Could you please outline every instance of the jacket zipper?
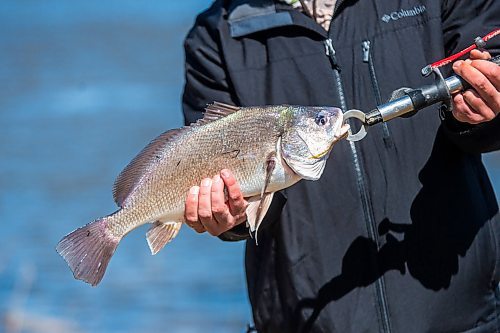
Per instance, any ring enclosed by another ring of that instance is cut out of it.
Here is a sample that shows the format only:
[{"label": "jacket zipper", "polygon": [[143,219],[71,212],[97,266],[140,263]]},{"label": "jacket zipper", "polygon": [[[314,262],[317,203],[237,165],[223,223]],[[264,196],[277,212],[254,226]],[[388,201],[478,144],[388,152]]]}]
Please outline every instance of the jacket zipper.
[{"label": "jacket zipper", "polygon": [[[362,165],[361,164],[356,145],[353,141],[349,141],[351,151],[357,180],[357,186],[360,194],[367,231],[370,238],[375,241],[378,251],[380,248],[372,210],[368,193],[363,175]],[[329,57],[333,72],[341,108],[344,112],[347,111],[347,107],[342,80],[340,74],[341,69],[337,59],[335,50],[331,38],[324,40],[326,55]],[[379,307],[381,322],[381,326],[382,332],[390,333],[391,329],[388,312],[388,308],[385,290],[385,283],[382,275],[375,282],[376,291]]]},{"label": "jacket zipper", "polygon": [[[369,71],[371,83],[375,96],[377,105],[382,105],[382,99],[374,64],[371,49],[371,43],[368,39],[362,42],[363,62],[368,64]],[[383,136],[384,143],[388,147],[392,146],[392,141],[390,137],[390,133],[387,125],[384,121],[382,124]]]}]

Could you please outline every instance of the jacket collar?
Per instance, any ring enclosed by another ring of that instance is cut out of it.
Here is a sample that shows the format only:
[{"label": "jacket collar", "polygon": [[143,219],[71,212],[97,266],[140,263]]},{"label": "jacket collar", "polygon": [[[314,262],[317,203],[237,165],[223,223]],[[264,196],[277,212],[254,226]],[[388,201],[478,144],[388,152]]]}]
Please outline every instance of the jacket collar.
[{"label": "jacket collar", "polygon": [[301,13],[284,4],[278,4],[271,0],[237,0],[231,2],[228,8],[228,21],[231,37],[235,38],[279,27],[288,26],[299,26],[313,31],[326,39],[328,34],[315,22]]}]

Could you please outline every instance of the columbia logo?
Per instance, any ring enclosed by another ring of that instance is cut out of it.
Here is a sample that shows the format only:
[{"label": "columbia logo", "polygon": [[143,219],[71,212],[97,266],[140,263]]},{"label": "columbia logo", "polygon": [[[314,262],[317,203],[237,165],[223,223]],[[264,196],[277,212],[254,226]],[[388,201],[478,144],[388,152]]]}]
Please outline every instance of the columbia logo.
[{"label": "columbia logo", "polygon": [[418,6],[414,6],[413,8],[409,9],[402,9],[398,11],[391,12],[390,14],[384,14],[381,18],[381,20],[387,23],[391,21],[396,21],[402,18],[418,16],[426,11],[426,7],[424,5],[420,5]]}]

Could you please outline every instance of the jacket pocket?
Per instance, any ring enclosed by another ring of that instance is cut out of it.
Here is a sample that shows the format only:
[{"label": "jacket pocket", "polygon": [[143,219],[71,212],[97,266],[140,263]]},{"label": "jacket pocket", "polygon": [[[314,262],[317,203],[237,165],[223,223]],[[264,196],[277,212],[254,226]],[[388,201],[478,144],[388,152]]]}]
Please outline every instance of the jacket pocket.
[{"label": "jacket pocket", "polygon": [[[372,44],[370,40],[365,40],[362,42],[363,62],[367,64],[372,88],[376,101],[377,105],[381,105],[383,103],[382,100],[380,89],[377,77],[373,60],[372,51]],[[383,137],[384,143],[388,148],[393,146],[393,144],[388,126],[384,121],[382,124]]]}]

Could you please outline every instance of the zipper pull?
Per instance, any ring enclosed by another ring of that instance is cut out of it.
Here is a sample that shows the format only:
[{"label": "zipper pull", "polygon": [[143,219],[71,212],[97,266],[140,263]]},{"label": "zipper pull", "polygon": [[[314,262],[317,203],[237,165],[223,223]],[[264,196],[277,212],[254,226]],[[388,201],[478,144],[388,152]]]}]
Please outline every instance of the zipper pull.
[{"label": "zipper pull", "polygon": [[325,47],[325,52],[328,57],[329,57],[332,67],[340,72],[340,67],[337,61],[336,54],[335,49],[334,51],[332,40],[329,38],[324,41]]},{"label": "zipper pull", "polygon": [[330,56],[330,54],[336,55],[335,54],[335,50],[334,50],[332,41],[329,37],[329,39],[324,40],[325,46],[326,55]]},{"label": "zipper pull", "polygon": [[370,48],[370,41],[368,40],[366,40],[362,42],[363,60],[364,63],[368,63],[369,62]]}]

